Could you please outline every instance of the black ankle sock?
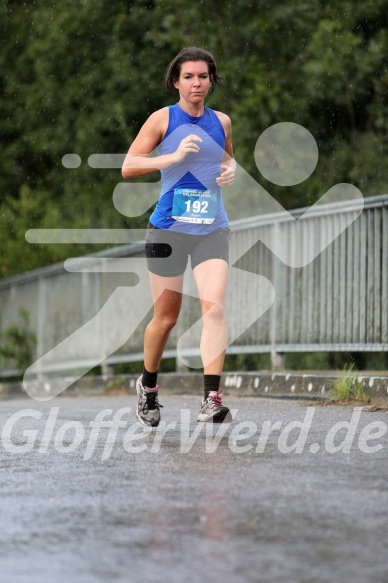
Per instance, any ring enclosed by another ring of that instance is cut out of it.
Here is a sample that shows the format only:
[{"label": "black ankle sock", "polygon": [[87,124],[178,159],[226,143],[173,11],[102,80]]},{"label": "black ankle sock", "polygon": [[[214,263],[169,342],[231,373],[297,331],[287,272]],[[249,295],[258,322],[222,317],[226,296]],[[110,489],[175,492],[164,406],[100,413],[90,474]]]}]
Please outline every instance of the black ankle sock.
[{"label": "black ankle sock", "polygon": [[145,368],[143,369],[142,382],[143,386],[149,388],[155,388],[155,387],[157,383],[157,377],[158,371],[154,372],[148,372]]},{"label": "black ankle sock", "polygon": [[204,388],[205,400],[208,396],[210,391],[218,391],[220,384],[221,376],[215,375],[211,375],[205,374],[204,377]]}]

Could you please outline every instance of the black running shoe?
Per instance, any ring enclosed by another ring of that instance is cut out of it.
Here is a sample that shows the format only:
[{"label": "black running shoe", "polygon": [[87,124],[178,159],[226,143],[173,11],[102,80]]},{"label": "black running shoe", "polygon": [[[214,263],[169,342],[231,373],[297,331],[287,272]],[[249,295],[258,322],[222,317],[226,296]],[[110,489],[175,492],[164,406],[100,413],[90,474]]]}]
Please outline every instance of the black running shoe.
[{"label": "black running shoe", "polygon": [[138,401],[136,409],[136,416],[141,423],[146,426],[157,427],[160,421],[160,413],[159,408],[164,407],[158,403],[158,390],[159,386],[152,388],[144,387],[142,384],[142,375],[137,380],[136,385],[136,389],[138,397]]},{"label": "black running shoe", "polygon": [[228,407],[224,406],[222,403],[222,388],[217,391],[210,391],[208,397],[202,401],[202,402],[199,414],[197,418],[197,422],[205,422],[222,423],[228,415],[229,411]]}]

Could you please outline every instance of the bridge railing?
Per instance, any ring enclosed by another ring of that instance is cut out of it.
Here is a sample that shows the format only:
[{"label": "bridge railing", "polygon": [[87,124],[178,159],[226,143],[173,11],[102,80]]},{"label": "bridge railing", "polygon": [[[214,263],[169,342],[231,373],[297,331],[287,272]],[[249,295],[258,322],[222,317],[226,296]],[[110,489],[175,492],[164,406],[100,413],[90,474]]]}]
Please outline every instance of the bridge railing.
[{"label": "bridge railing", "polygon": [[[229,353],[271,353],[327,351],[388,351],[388,195],[365,199],[363,211],[341,234],[309,263],[303,262],[303,255],[314,242],[318,244],[337,230],[342,220],[356,211],[352,203],[323,205],[305,220],[296,221],[287,213],[257,216],[232,222],[232,269],[226,304],[229,336],[233,341],[228,349]],[[138,278],[130,269],[114,271],[108,267],[111,256],[142,264],[146,273],[142,243],[125,245],[90,256],[88,270],[70,273],[62,263],[0,281],[1,332],[18,323],[21,308],[28,313],[30,329],[36,337],[35,359],[43,359],[39,374],[63,373],[95,366],[142,360],[144,327],[153,313],[149,295],[141,288],[129,306],[124,299],[113,302],[107,317],[97,318],[102,308],[119,288],[135,288]],[[185,293],[179,323],[173,331],[165,351],[165,357],[177,357],[177,342],[200,318],[199,303],[191,273],[186,273]],[[180,356],[194,367],[199,355],[198,334],[192,333],[181,348]],[[288,247],[288,260],[285,264],[274,251],[279,237]],[[0,366],[0,376],[11,376],[18,372],[13,361]],[[126,336],[123,330],[132,316],[140,324]],[[76,333],[89,322],[89,336]],[[303,217],[304,208],[291,214],[296,218]],[[124,341],[117,346],[119,332]],[[294,231],[296,222],[299,230],[296,237]],[[61,350],[51,350],[60,344]]]}]

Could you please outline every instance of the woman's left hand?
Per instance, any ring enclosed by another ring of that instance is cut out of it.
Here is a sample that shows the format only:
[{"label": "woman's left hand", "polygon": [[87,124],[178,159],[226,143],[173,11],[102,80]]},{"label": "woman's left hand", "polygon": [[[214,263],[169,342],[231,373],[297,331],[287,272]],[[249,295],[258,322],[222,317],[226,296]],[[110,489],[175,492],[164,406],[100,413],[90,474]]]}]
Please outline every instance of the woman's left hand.
[{"label": "woman's left hand", "polygon": [[216,178],[216,181],[219,186],[228,186],[233,184],[235,175],[235,169],[225,164],[221,164],[221,172],[220,176]]}]

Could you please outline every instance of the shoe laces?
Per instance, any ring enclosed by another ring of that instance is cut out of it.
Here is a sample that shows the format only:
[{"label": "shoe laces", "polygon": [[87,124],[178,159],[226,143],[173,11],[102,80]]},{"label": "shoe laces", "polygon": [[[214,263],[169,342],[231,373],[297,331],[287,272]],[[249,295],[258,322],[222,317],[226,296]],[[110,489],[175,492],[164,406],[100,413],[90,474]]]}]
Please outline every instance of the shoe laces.
[{"label": "shoe laces", "polygon": [[221,399],[222,391],[220,388],[217,392],[213,391],[210,392],[208,398],[207,397],[208,402],[214,404],[212,405],[218,408],[218,407],[222,407],[222,401]]},{"label": "shoe laces", "polygon": [[153,410],[157,409],[158,410],[164,407],[158,401],[158,395],[157,391],[150,393],[146,393],[146,399],[144,404],[141,410],[145,413],[149,410]]}]

